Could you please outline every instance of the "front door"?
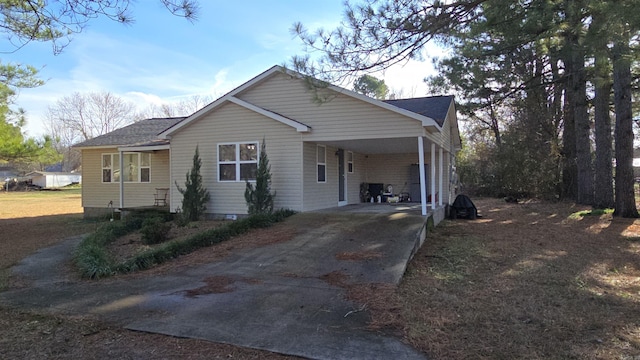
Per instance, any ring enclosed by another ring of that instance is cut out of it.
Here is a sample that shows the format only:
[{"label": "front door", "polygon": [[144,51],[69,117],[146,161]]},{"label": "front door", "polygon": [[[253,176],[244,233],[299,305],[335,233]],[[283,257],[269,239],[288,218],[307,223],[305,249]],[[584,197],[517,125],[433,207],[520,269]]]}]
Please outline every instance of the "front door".
[{"label": "front door", "polygon": [[347,205],[346,197],[346,193],[345,160],[345,153],[343,149],[338,149],[338,183],[339,201],[338,206]]}]

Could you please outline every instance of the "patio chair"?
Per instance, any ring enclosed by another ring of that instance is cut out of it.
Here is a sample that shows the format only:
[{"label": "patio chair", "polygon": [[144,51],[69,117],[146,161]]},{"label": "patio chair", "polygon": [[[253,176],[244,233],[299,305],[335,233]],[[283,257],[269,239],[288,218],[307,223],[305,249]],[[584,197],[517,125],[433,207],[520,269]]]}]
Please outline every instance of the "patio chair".
[{"label": "patio chair", "polygon": [[167,188],[156,188],[156,191],[154,195],[154,206],[166,206],[167,204],[167,198],[169,189]]}]

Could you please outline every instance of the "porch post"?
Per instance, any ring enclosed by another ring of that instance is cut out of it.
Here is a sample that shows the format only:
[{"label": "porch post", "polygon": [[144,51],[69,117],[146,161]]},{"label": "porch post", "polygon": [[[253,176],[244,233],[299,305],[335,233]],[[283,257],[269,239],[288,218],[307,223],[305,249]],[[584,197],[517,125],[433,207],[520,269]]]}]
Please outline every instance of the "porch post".
[{"label": "porch post", "polygon": [[431,208],[434,209],[436,208],[436,204],[435,199],[436,191],[435,180],[436,176],[435,155],[435,143],[432,143],[431,146],[431,200]]},{"label": "porch post", "polygon": [[439,184],[438,188],[439,188],[438,192],[439,196],[438,197],[438,205],[442,207],[443,201],[442,202],[443,194],[443,149],[441,146],[439,149],[439,159],[438,163],[439,169]]},{"label": "porch post", "polygon": [[119,199],[120,209],[124,209],[124,188],[123,167],[124,169],[123,160],[123,151],[119,149],[119,163],[120,167],[119,182]]},{"label": "porch post", "polygon": [[426,186],[425,182],[426,179],[424,165],[424,150],[423,137],[419,135],[418,140],[418,144],[419,166],[420,186],[421,198],[421,211],[423,216],[427,216],[427,205]]}]

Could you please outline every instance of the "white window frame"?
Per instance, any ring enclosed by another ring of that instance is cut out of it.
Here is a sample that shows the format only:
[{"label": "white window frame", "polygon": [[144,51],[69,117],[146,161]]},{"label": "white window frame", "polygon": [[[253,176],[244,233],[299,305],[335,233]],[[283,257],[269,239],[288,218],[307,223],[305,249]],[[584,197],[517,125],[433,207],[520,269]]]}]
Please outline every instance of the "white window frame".
[{"label": "white window frame", "polygon": [[[217,178],[218,182],[224,182],[228,183],[239,182],[245,182],[246,180],[241,178],[240,173],[240,168],[242,164],[256,164],[256,168],[257,168],[260,156],[260,147],[259,141],[244,141],[240,142],[230,142],[220,143],[216,144],[217,158]],[[256,146],[256,160],[240,160],[240,145],[247,145],[252,144]],[[220,161],[220,146],[224,145],[235,145],[235,161]],[[235,180],[229,180],[221,179],[220,165],[235,165]],[[257,179],[249,179],[248,181],[253,183]]]},{"label": "white window frame", "polygon": [[[316,163],[317,161],[316,170],[316,177],[317,183],[326,183],[327,181],[327,167],[326,160],[327,146],[318,144],[316,150]],[[320,147],[324,149],[324,158],[322,162],[320,161],[319,156],[319,151]],[[320,180],[320,166],[323,166],[323,170],[324,172],[323,177],[323,181]]]},{"label": "white window frame", "polygon": [[354,173],[354,153],[351,151],[347,151],[347,172],[350,173]]},{"label": "white window frame", "polygon": [[[150,153],[134,152],[124,152],[123,155],[137,155],[138,159],[138,170],[137,179],[133,181],[124,180],[125,183],[138,183],[147,184],[152,182],[151,175],[152,157]],[[101,182],[106,184],[113,183],[119,183],[121,180],[114,180],[114,171],[120,171],[120,165],[117,169],[113,167],[117,158],[118,165],[121,157],[119,153],[103,153],[100,158],[101,162]],[[149,166],[141,166],[142,162],[141,155],[145,154],[149,156]],[[103,173],[105,169],[111,170],[110,182],[104,181]],[[142,169],[149,169],[149,177],[148,181],[142,181]],[[105,156],[111,156],[111,162],[110,167],[104,167],[103,158]],[[119,174],[121,176],[123,175]]]}]

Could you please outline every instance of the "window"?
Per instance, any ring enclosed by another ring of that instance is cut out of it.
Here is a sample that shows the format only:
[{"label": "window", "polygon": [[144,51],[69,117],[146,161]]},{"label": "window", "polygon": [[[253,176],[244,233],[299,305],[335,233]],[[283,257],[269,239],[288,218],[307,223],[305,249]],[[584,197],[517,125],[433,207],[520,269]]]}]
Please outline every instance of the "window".
[{"label": "window", "polygon": [[[150,182],[150,153],[123,153],[123,178],[124,182]],[[102,183],[112,183],[120,181],[120,156],[117,154],[102,154]]]},{"label": "window", "polygon": [[255,180],[257,175],[258,155],[258,142],[250,142],[246,143],[218,144],[218,155],[219,181],[238,181]]},{"label": "window", "polygon": [[347,159],[348,173],[353,173],[354,170],[353,165],[354,155],[353,157],[353,152],[349,151],[347,153]]},{"label": "window", "polygon": [[317,181],[322,183],[326,182],[326,147],[322,145],[317,145]]}]

